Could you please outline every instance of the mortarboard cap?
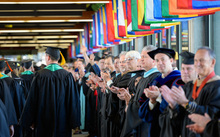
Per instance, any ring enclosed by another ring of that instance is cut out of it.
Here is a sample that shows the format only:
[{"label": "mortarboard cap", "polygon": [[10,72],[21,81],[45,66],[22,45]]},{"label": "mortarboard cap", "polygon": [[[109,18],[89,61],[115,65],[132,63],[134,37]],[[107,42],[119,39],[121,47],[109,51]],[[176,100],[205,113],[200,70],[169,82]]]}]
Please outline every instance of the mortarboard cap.
[{"label": "mortarboard cap", "polygon": [[33,60],[29,59],[27,60],[22,61],[25,68],[28,69],[30,68],[33,63]]},{"label": "mortarboard cap", "polygon": [[155,56],[155,55],[159,53],[163,53],[167,55],[171,58],[175,59],[175,51],[173,49],[161,48],[156,48],[158,49],[148,52],[148,54],[153,60]]},{"label": "mortarboard cap", "polygon": [[194,64],[194,58],[195,54],[187,51],[183,52],[180,54],[183,58],[182,61],[183,64]]},{"label": "mortarboard cap", "polygon": [[44,46],[47,47],[46,52],[48,54],[57,60],[58,60],[61,55],[61,65],[64,65],[66,62],[64,57],[60,50],[61,48],[56,47]]},{"label": "mortarboard cap", "polygon": [[54,58],[58,60],[60,56],[60,48],[54,47],[45,46],[47,47],[46,52],[48,54]]}]

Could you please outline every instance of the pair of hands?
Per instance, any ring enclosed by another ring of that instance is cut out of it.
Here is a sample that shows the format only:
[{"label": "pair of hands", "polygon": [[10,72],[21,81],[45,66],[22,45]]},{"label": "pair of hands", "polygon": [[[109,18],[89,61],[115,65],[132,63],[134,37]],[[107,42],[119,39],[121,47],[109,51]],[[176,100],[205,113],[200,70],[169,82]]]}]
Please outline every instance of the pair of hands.
[{"label": "pair of hands", "polygon": [[169,88],[165,85],[163,85],[160,89],[161,93],[164,98],[169,104],[171,108],[173,108],[177,105],[176,104],[182,105],[184,108],[189,101],[186,97],[185,92],[180,85],[178,88],[174,86],[173,85],[171,89]]},{"label": "pair of hands", "polygon": [[126,102],[126,104],[127,106],[131,98],[131,96],[129,92],[128,87],[127,89],[123,88],[120,88],[113,86],[110,88],[109,88],[113,93],[117,94],[117,97],[121,100],[125,100]]},{"label": "pair of hands", "polygon": [[161,88],[156,87],[158,86],[151,86],[148,88],[144,89],[144,92],[147,98],[148,97],[153,105],[154,104],[156,103],[156,100],[160,94],[161,93],[163,97],[169,104],[171,108],[174,108],[176,104],[179,104],[185,107],[185,106],[188,102],[188,100],[185,95],[185,93],[181,86],[177,88],[178,87],[173,86],[171,89],[169,88],[165,85],[161,86]]},{"label": "pair of hands", "polygon": [[209,116],[206,112],[204,116],[199,114],[192,114],[188,116],[193,122],[196,122],[193,124],[187,125],[186,128],[188,128],[192,131],[196,133],[203,133],[204,130],[208,122],[212,121],[211,120],[210,116]]}]

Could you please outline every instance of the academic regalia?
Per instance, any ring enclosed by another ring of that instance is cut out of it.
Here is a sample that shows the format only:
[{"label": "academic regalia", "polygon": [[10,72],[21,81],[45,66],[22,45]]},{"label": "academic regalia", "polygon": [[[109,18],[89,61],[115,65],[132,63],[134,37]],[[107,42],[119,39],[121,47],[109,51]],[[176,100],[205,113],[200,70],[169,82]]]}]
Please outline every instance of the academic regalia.
[{"label": "academic regalia", "polygon": [[80,126],[80,106],[79,95],[77,89],[76,84],[71,73],[68,72],[61,67],[57,64],[51,64],[36,73],[32,83],[29,95],[27,99],[26,103],[20,122],[21,126],[25,128],[29,128],[33,123],[34,127],[34,135],[37,137],[72,137],[72,129]]},{"label": "academic regalia", "polygon": [[5,106],[7,111],[8,121],[9,126],[12,125],[13,125],[17,124],[17,120],[16,113],[14,106],[13,101],[10,94],[10,91],[5,81],[1,79],[0,80],[0,98],[4,104]]},{"label": "academic regalia", "polygon": [[20,78],[23,79],[23,80],[27,93],[25,93],[25,97],[26,99],[30,90],[31,84],[31,83],[34,77],[34,73],[31,71],[25,71],[21,73]]},{"label": "academic regalia", "polygon": [[[179,132],[180,133],[182,137],[195,137],[193,136],[200,137],[206,137],[205,135],[201,134],[197,134],[191,131],[187,128],[184,127],[187,127],[185,126],[193,123],[188,117],[189,114],[194,113],[200,114],[203,115],[206,113],[208,113],[212,119],[213,117],[214,119],[214,114],[220,111],[220,87],[219,89],[220,83],[220,78],[219,76],[215,76],[209,80],[202,89],[199,95],[196,99],[193,99],[192,94],[194,84],[193,82],[189,82],[184,86],[183,87],[183,91],[184,89],[187,98],[192,104],[192,108],[187,109],[187,110],[182,107],[183,106],[177,105],[171,112],[170,110],[171,120],[172,124],[176,127],[180,125],[181,125],[181,128]],[[177,123],[179,125],[174,125]]]},{"label": "academic regalia", "polygon": [[[7,84],[10,90],[11,95],[14,105],[16,113],[17,119],[17,121],[19,121],[21,114],[25,104],[25,96],[24,94],[25,90],[23,86],[22,88],[22,85],[18,84],[23,82],[18,78],[14,79],[4,74],[3,74],[4,76],[2,78]],[[15,124],[14,127],[14,132],[15,130],[14,137],[22,137],[23,135],[21,127],[19,125]]]},{"label": "academic regalia", "polygon": [[4,74],[3,73],[3,77],[0,79],[2,79],[7,83],[8,87],[9,87],[13,102],[14,102],[15,109],[16,111],[17,119],[19,119],[21,115],[23,108],[25,104],[25,99],[24,92],[22,88],[17,81],[10,77]]},{"label": "academic regalia", "polygon": [[[133,92],[134,90],[134,97],[133,95],[128,105],[125,122],[123,128],[121,135],[121,137],[128,136],[132,135],[132,132],[135,131],[134,136],[139,137],[147,136],[148,134],[148,130],[146,130],[146,128],[148,125],[148,123],[145,123],[139,118],[138,111],[140,107],[140,105],[139,98],[142,96],[144,89],[149,87],[150,83],[152,83],[152,81],[160,75],[160,74],[156,68],[153,68],[147,72],[145,72],[143,77],[140,80],[137,86],[135,88],[134,85],[129,85],[129,92],[134,86]],[[133,84],[136,81],[132,81]]]},{"label": "academic regalia", "polygon": [[[107,110],[108,114],[108,116],[110,119],[110,130],[111,135],[109,136],[113,137],[116,136],[120,136],[122,128],[123,128],[124,121],[126,116],[125,113],[125,108],[126,106],[125,101],[119,100],[120,99],[116,96],[118,95],[111,92],[110,91],[108,106]],[[123,75],[118,76],[115,80],[111,85],[112,86],[118,87],[121,88],[125,88],[125,89],[130,85],[128,85],[131,80],[143,75],[145,71],[143,70],[137,70],[139,71],[135,71],[129,72]]]},{"label": "academic regalia", "polygon": [[[139,110],[139,115],[142,120],[149,123],[150,126],[148,127],[151,128],[147,130],[151,131],[149,133],[150,136],[157,137],[160,135],[160,131],[161,129],[161,133],[166,129],[163,129],[165,123],[166,125],[168,120],[169,122],[168,109],[168,104],[162,97],[162,101],[161,103],[157,103],[153,109],[151,111],[149,108],[149,102],[150,100],[144,96],[143,94],[142,99],[146,100],[142,105]],[[169,75],[164,78],[162,78],[162,76],[157,77],[151,84],[151,85],[155,85],[158,87],[162,87],[160,86],[165,85],[169,87],[170,89],[172,86],[176,86],[176,87],[184,85],[184,84],[181,79],[181,75],[180,71],[176,70],[173,70]],[[166,134],[161,135],[162,136],[166,136]],[[167,126],[169,126],[168,124]]]},{"label": "academic regalia", "polygon": [[4,104],[0,98],[0,136],[5,137],[10,137],[9,126],[8,119],[8,115],[7,110]]},{"label": "academic regalia", "polygon": [[219,137],[220,135],[220,110],[216,115],[215,113],[215,118],[209,122],[206,126],[204,131],[203,134],[205,137]]},{"label": "academic regalia", "polygon": [[99,67],[95,64],[93,66],[89,63],[85,68],[86,69],[86,73],[84,77],[82,79],[83,92],[85,96],[85,100],[86,102],[85,106],[86,110],[85,117],[85,129],[89,131],[90,136],[97,136],[98,132],[98,121],[97,117],[98,113],[96,103],[97,105],[98,99],[98,95],[97,91],[93,91],[86,85],[86,81],[88,78],[91,72],[92,72],[97,75],[100,76],[100,71]]}]

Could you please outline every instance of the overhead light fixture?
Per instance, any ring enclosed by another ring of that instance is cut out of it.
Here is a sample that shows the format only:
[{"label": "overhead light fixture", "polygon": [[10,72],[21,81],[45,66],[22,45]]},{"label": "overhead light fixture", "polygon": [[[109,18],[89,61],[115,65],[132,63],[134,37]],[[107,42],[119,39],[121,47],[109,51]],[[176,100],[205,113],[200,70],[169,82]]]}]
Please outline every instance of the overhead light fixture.
[{"label": "overhead light fixture", "polygon": [[16,40],[14,41],[0,41],[0,44],[7,44],[16,43],[16,44],[23,43],[27,44],[26,43],[28,44],[29,43],[33,44],[32,43],[40,44],[38,43],[72,43],[75,41],[73,40],[27,40],[21,41],[23,40],[18,41]]},{"label": "overhead light fixture", "polygon": [[69,48],[67,47],[71,44],[0,44],[0,47],[40,47],[38,46],[42,47],[45,46],[56,47]]},{"label": "overhead light fixture", "polygon": [[30,30],[0,30],[0,33],[21,33],[24,32],[22,33],[27,32],[81,32],[85,30],[83,29],[34,29]]},{"label": "overhead light fixture", "polygon": [[10,20],[6,21],[0,21],[0,23],[24,23],[26,21],[22,20]]},{"label": "overhead light fixture", "polygon": [[0,45],[0,47],[19,47],[21,45],[17,44],[4,44]]},{"label": "overhead light fixture", "polygon": [[56,2],[48,1],[42,2],[44,1],[40,2],[0,2],[0,4],[88,4],[103,3],[109,3],[109,1],[105,0],[107,1],[97,1],[99,0],[93,1],[88,1],[90,0],[86,1],[68,1]]},{"label": "overhead light fixture", "polygon": [[20,33],[31,32],[29,30],[0,30],[0,33]]},{"label": "overhead light fixture", "polygon": [[66,20],[27,20],[23,22],[32,23],[37,23],[40,22],[38,23],[43,22],[66,22]]},{"label": "overhead light fixture", "polygon": [[91,22],[94,20],[90,19],[73,19],[71,20],[12,20],[0,21],[0,23],[35,23],[50,22]]},{"label": "overhead light fixture", "polygon": [[62,38],[63,39],[68,38],[72,39],[77,38],[79,37],[76,35],[58,35],[56,36],[0,36],[0,39],[10,40],[17,39],[61,39]]}]

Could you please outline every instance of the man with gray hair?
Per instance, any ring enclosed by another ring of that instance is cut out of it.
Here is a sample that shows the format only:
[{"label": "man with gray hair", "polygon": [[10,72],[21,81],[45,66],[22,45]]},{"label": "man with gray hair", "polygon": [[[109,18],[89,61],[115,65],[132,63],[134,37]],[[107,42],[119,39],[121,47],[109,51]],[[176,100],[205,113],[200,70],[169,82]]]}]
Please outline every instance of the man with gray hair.
[{"label": "man with gray hair", "polygon": [[[108,85],[111,92],[108,94],[110,94],[109,101],[109,105],[108,105],[110,109],[106,111],[108,111],[108,117],[109,117],[111,121],[110,126],[111,124],[111,132],[110,136],[114,137],[115,136],[120,136],[120,133],[122,129],[125,118],[125,106],[126,108],[124,96],[125,90],[129,85],[130,81],[137,76],[142,76],[144,72],[144,70],[138,70],[137,72],[137,59],[140,59],[140,53],[139,53],[136,51],[130,51],[125,54],[125,52],[122,52],[120,55],[120,61],[119,65],[121,73],[121,75],[117,76],[114,81],[107,81],[107,87]],[[128,93],[130,95],[128,91],[125,92]]]},{"label": "man with gray hair", "polygon": [[[152,45],[148,45],[150,46],[146,46],[142,49],[141,56],[141,65],[145,70],[144,75],[140,78],[139,82],[136,86],[131,84],[133,86],[129,86],[129,91],[132,91],[134,94],[134,96],[132,96],[127,106],[127,110],[125,122],[123,128],[121,135],[121,137],[127,136],[132,134],[137,137],[147,136],[149,134],[147,129],[149,125],[148,123],[144,123],[139,117],[138,112],[139,109],[141,104],[140,104],[139,100],[143,94],[144,89],[148,87],[151,82],[157,77],[160,75],[160,74],[155,65],[155,62],[147,53],[151,51],[156,49],[156,47]],[[137,78],[133,80],[132,83],[135,83],[138,78]],[[131,134],[132,131],[136,131],[132,133]]]},{"label": "man with gray hair", "polygon": [[[194,58],[194,63],[195,69],[198,74],[198,78],[192,82],[188,82],[183,88],[179,87],[179,88],[175,87],[171,88],[172,92],[170,92],[169,96],[171,97],[170,100],[177,103],[170,112],[173,116],[171,120],[172,122],[176,124],[172,126],[176,126],[181,127],[183,128],[179,130],[179,134],[183,137],[202,136],[204,135],[188,130],[195,128],[195,126],[192,121],[188,118],[189,114],[194,113],[200,114],[203,115],[206,113],[210,115],[212,119],[213,118],[215,113],[219,111],[220,109],[220,77],[216,75],[215,74],[214,69],[216,61],[214,52],[209,48],[207,47],[202,47],[197,50],[197,51]],[[178,125],[178,123],[182,123],[182,125]],[[187,125],[189,129],[186,128]],[[163,96],[163,91],[162,94]]]},{"label": "man with gray hair", "polygon": [[142,58],[141,57],[139,52],[137,51],[132,50],[132,51],[127,52],[126,56],[125,57],[129,71],[136,71],[137,69],[138,59]]}]

